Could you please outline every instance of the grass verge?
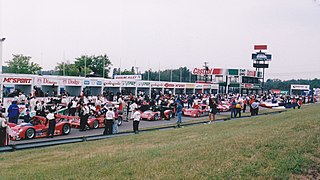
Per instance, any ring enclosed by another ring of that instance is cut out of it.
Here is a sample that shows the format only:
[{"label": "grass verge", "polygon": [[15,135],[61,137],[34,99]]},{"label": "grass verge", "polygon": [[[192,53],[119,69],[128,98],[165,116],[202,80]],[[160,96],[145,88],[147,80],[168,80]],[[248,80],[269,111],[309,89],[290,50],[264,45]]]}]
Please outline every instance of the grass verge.
[{"label": "grass verge", "polygon": [[245,179],[260,178],[314,178],[318,176],[320,171],[320,115],[319,110],[320,104],[305,106],[299,110],[290,110],[280,114],[247,118],[237,121],[227,121],[223,123],[216,123],[209,125],[201,125],[164,131],[157,131],[128,136],[90,142],[65,145],[60,146],[7,153],[0,154],[0,179],[17,179],[21,178],[28,179],[220,179],[241,178]]}]

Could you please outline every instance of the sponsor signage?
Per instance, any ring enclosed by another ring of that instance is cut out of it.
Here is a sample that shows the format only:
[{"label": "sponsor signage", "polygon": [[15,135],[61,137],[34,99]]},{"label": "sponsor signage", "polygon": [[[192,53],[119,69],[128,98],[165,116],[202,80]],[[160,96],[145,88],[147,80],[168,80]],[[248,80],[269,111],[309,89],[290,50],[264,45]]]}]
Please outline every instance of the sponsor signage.
[{"label": "sponsor signage", "polygon": [[195,88],[195,84],[186,84],[186,88],[190,89],[194,89]]},{"label": "sponsor signage", "polygon": [[271,54],[267,54],[260,52],[262,53],[258,52],[260,53],[256,53],[252,54],[252,60],[257,61],[271,61],[272,57],[272,56]]},{"label": "sponsor signage", "polygon": [[310,90],[310,85],[291,85],[291,89],[294,90]]},{"label": "sponsor signage", "polygon": [[246,76],[255,77],[256,77],[257,73],[256,75],[256,71],[252,70],[247,70],[246,72]]},{"label": "sponsor signage", "polygon": [[186,88],[186,84],[175,84],[175,88]]},{"label": "sponsor signage", "polygon": [[39,85],[54,85],[52,84],[57,85],[58,83],[58,79],[47,78],[43,77],[44,78],[38,78],[36,79],[36,83]]},{"label": "sponsor signage", "polygon": [[267,45],[254,45],[254,50],[267,50]]},{"label": "sponsor signage", "polygon": [[160,82],[156,83],[151,83],[151,87],[156,88],[162,88],[164,85],[164,83],[158,83]]},{"label": "sponsor signage", "polygon": [[90,81],[88,80],[84,80],[84,85],[90,85]]},{"label": "sponsor signage", "polygon": [[12,77],[4,77],[3,80],[3,84],[30,84],[30,86],[33,82],[33,79],[32,78],[28,78]]},{"label": "sponsor signage", "polygon": [[72,79],[63,79],[60,81],[62,85],[73,86],[81,86],[82,84],[82,80]]},{"label": "sponsor signage", "polygon": [[141,80],[142,79],[142,75],[114,75],[114,79],[121,80]]},{"label": "sponsor signage", "polygon": [[206,84],[202,86],[204,87],[202,88],[207,89],[211,89],[211,85],[209,84],[210,85]]},{"label": "sponsor signage", "polygon": [[253,84],[245,83],[241,84],[241,87],[247,89],[251,89],[255,86]]},{"label": "sponsor signage", "polygon": [[203,85],[201,84],[196,84],[195,87],[195,89],[203,89]]},{"label": "sponsor signage", "polygon": [[166,88],[174,88],[175,86],[175,84],[171,83],[165,83],[164,86]]},{"label": "sponsor signage", "polygon": [[121,82],[119,81],[112,81],[108,80],[110,81],[104,81],[104,86],[105,86],[114,87],[112,86],[120,87],[121,86]]},{"label": "sponsor signage", "polygon": [[136,86],[136,82],[134,81],[124,81],[123,83],[122,81],[122,86],[125,87],[135,87]]},{"label": "sponsor signage", "polygon": [[219,85],[217,84],[211,84],[211,89],[219,89]]},{"label": "sponsor signage", "polygon": [[192,70],[192,74],[197,75],[221,75],[225,74],[225,70],[220,68],[209,68],[206,72],[206,69],[204,68],[195,68]]},{"label": "sponsor signage", "polygon": [[137,82],[137,86],[140,87],[144,87],[149,88],[151,83],[149,82]]}]

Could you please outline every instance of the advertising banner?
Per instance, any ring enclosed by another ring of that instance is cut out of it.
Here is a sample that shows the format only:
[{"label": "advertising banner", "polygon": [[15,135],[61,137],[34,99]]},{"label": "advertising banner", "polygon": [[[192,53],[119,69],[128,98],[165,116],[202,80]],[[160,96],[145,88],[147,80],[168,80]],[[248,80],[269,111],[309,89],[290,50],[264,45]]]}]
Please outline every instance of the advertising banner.
[{"label": "advertising banner", "polygon": [[119,80],[141,80],[142,79],[142,75],[114,75],[114,79]]},{"label": "advertising banner", "polygon": [[13,76],[7,77],[6,76],[2,78],[4,79],[2,80],[3,84],[23,84],[32,85],[33,83],[33,78],[31,77],[11,77]]},{"label": "advertising banner", "polygon": [[66,78],[65,79],[61,79],[60,82],[61,85],[68,86],[82,86],[83,82],[83,80],[78,79]]}]

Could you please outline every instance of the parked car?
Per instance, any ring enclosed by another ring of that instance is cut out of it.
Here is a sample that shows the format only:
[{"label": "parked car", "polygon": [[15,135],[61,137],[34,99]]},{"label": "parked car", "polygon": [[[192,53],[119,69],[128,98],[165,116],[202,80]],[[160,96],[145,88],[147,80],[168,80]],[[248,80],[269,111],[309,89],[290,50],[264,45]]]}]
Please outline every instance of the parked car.
[{"label": "parked car", "polygon": [[200,104],[198,107],[200,108],[184,108],[183,107],[182,112],[184,116],[196,117],[205,116],[209,115],[209,111],[208,106],[207,104]]},{"label": "parked car", "polygon": [[[28,139],[46,137],[48,136],[49,123],[48,123],[46,118],[41,116],[33,116],[31,121],[28,123],[23,123],[11,127],[12,130],[15,135],[12,140]],[[56,125],[54,135],[68,135],[71,131],[71,124],[68,122],[64,121],[57,117],[56,118]]]}]

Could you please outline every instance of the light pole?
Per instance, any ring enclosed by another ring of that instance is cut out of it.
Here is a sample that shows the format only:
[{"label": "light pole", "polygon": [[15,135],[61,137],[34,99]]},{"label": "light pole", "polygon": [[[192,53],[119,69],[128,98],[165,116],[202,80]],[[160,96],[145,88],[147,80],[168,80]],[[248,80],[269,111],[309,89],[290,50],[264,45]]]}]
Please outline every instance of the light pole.
[{"label": "light pole", "polygon": [[[0,75],[2,75],[2,56],[3,42],[4,42],[6,38],[0,38]],[[0,99],[2,102],[3,94],[3,85],[1,82],[0,87]]]},{"label": "light pole", "polygon": [[2,53],[3,45],[2,45],[6,38],[0,38],[0,74],[2,74]]}]

